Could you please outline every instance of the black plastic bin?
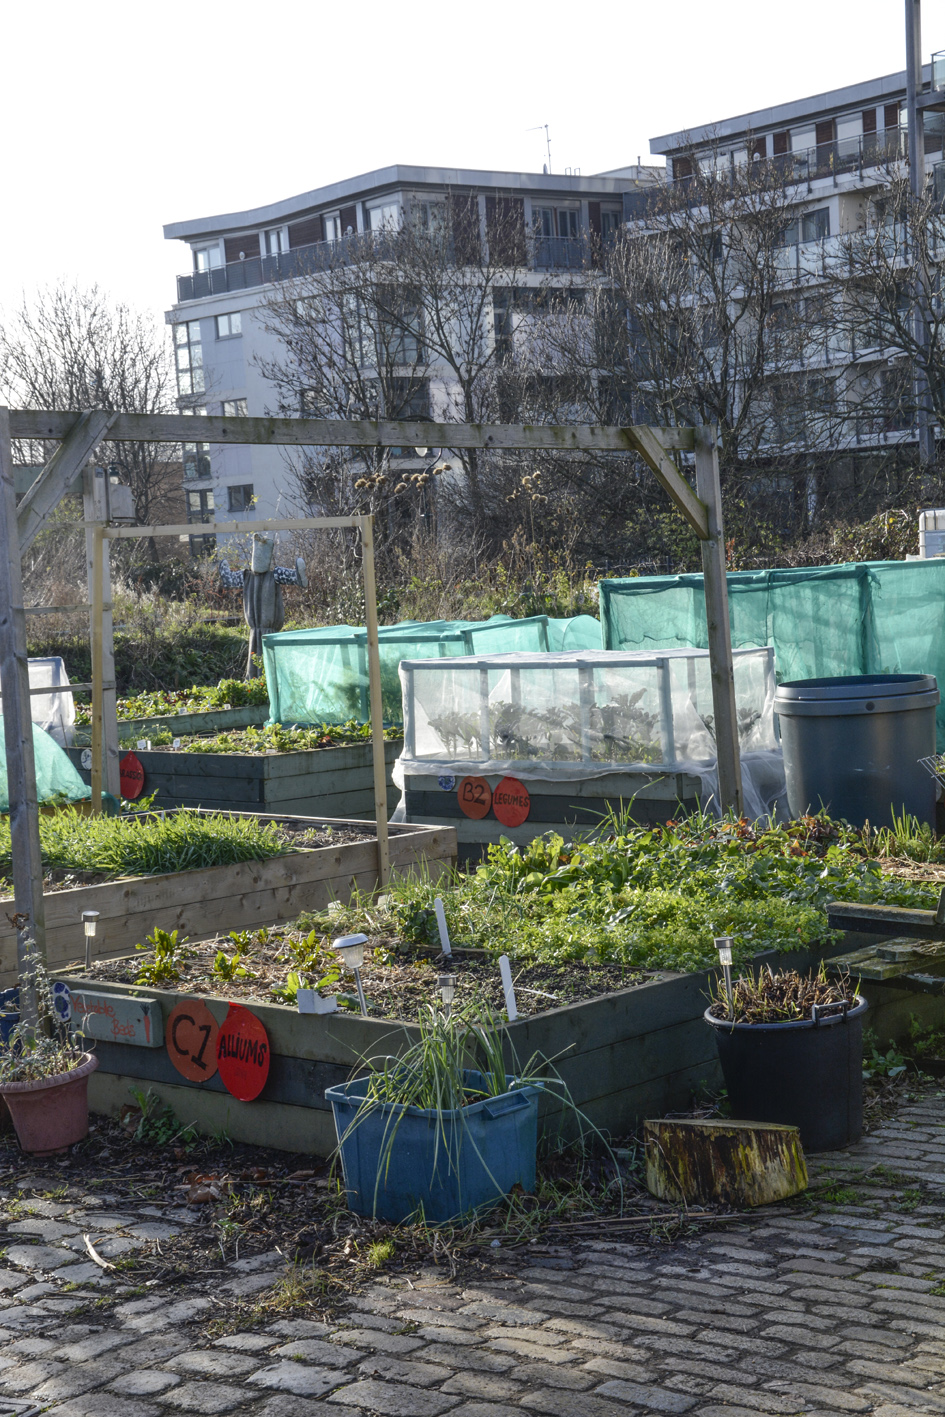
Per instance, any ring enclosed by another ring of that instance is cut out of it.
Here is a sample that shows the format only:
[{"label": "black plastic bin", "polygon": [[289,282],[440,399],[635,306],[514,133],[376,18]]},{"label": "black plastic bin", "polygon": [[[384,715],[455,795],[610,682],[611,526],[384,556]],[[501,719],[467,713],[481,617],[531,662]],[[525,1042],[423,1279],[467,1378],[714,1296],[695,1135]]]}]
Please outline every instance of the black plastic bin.
[{"label": "black plastic bin", "polygon": [[816,1152],[841,1148],[858,1140],[862,1131],[863,1099],[862,1064],[863,1017],[869,1005],[858,996],[855,1008],[815,1020],[766,1024],[733,1023],[705,1012],[706,1021],[713,1026],[733,1119],[798,1126],[804,1151]]},{"label": "black plastic bin", "polygon": [[891,674],[812,679],[782,683],[776,691],[774,709],[779,718],[789,809],[794,817],[822,809],[855,825],[891,826],[893,815],[906,813],[933,827],[935,823],[935,782],[920,760],[936,752],[936,708],[941,698],[934,675]]}]

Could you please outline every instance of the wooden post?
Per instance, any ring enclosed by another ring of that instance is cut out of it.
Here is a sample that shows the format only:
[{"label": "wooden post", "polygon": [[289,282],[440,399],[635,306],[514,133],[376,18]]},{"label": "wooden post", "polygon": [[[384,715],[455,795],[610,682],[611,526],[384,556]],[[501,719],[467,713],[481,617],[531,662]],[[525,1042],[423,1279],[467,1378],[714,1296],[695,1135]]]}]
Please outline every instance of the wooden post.
[{"label": "wooden post", "polygon": [[712,688],[719,788],[719,804],[722,811],[732,809],[739,817],[743,810],[743,801],[727,588],[725,551],[719,471],[717,430],[714,425],[695,428],[695,456],[697,495],[707,508],[708,538],[701,541],[708,644]]},{"label": "wooden post", "polygon": [[86,542],[93,694],[92,703],[92,811],[101,811],[101,794],[103,790],[120,797],[120,775],[110,571],[110,545],[103,533],[107,516],[106,493],[103,471],[87,468],[84,474],[84,512],[86,523]]},{"label": "wooden post", "polygon": [[361,537],[369,686],[370,712],[375,798],[375,812],[378,848],[378,883],[383,888],[388,884],[390,872],[388,835],[385,743],[383,729],[382,685],[379,652],[377,606],[372,515],[357,518]]},{"label": "wooden post", "polygon": [[0,691],[2,698],[11,837],[18,970],[20,977],[20,1010],[25,1022],[37,1021],[35,992],[25,958],[33,946],[42,961],[46,951],[42,861],[38,827],[38,808],[29,685],[29,673],[9,417],[7,409],[0,409]]}]

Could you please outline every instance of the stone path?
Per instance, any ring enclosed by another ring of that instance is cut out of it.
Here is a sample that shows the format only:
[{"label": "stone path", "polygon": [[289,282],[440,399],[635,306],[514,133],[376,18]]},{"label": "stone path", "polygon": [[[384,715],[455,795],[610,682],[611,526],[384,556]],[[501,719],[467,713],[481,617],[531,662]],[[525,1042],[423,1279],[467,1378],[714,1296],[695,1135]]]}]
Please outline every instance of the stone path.
[{"label": "stone path", "polygon": [[105,1273],[87,1254],[84,1233],[104,1258],[122,1257],[149,1238],[170,1245],[194,1212],[145,1206],[119,1214],[102,1195],[40,1196],[28,1176],[0,1200],[8,1242],[0,1272],[0,1415],[46,1411],[58,1417],[171,1417],[175,1414],[252,1413],[264,1417],[525,1417],[623,1417],[656,1413],[719,1417],[801,1413],[898,1417],[945,1412],[945,1094],[929,1092],[856,1146],[812,1165],[816,1204],[774,1206],[665,1246],[604,1241],[499,1256],[496,1275],[471,1288],[452,1283],[435,1267],[373,1286],[333,1325],[288,1318],[210,1340],[204,1337],[216,1294],[261,1292],[285,1271],[279,1254],[261,1255],[222,1269],[213,1292],[184,1297],[172,1287],[131,1294],[120,1270]]}]

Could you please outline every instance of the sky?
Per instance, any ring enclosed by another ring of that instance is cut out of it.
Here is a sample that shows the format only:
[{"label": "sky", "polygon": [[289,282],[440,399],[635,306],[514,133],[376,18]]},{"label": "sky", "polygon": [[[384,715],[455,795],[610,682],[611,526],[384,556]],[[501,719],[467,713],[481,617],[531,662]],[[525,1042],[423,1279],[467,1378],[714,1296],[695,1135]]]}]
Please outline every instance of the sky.
[{"label": "sky", "polygon": [[[460,7],[442,1],[249,4],[239,0],[208,9],[176,0],[147,4],[93,0],[69,8],[60,0],[52,6],[13,5],[4,20],[5,60],[0,102],[6,216],[0,238],[0,312],[59,279],[93,285],[161,320],[174,299],[174,276],[191,266],[186,245],[163,239],[163,223],[259,206],[394,162],[536,172],[546,159],[544,124],[550,131],[552,172],[578,167],[585,175],[647,159],[651,137],[904,69],[904,0],[796,0],[781,10],[750,0],[607,0],[592,7],[486,0]],[[945,2],[925,0],[923,54],[945,47]]]}]

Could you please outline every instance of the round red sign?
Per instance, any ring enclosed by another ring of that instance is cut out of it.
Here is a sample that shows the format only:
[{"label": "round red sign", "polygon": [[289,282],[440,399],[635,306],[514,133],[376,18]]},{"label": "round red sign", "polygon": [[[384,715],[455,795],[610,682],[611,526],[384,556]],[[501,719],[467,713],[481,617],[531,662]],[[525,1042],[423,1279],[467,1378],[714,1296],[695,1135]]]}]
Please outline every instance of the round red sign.
[{"label": "round red sign", "polygon": [[120,788],[122,796],[126,799],[132,800],[138,797],[144,788],[145,778],[143,767],[140,761],[134,752],[128,752],[120,762]]},{"label": "round red sign", "polygon": [[521,825],[527,820],[530,810],[530,796],[524,785],[518,780],[512,777],[504,777],[492,793],[492,807],[496,819],[505,826],[514,827]]},{"label": "round red sign", "polygon": [[492,791],[486,779],[476,776],[462,778],[457,789],[457,797],[461,810],[468,817],[474,819],[484,818],[488,813],[492,804]]},{"label": "round red sign", "polygon": [[180,1001],[167,1018],[166,1033],[166,1044],[169,1057],[177,1071],[189,1080],[198,1082],[208,1080],[217,1073],[217,1053],[218,1025],[206,1004],[198,999]]},{"label": "round red sign", "polygon": [[217,1039],[217,1059],[220,1078],[229,1092],[239,1100],[250,1101],[256,1098],[264,1088],[269,1073],[270,1057],[269,1041],[263,1024],[250,1010],[240,1005],[230,1004],[226,1018],[220,1027]]}]

